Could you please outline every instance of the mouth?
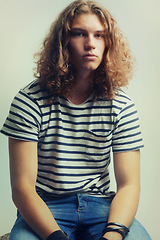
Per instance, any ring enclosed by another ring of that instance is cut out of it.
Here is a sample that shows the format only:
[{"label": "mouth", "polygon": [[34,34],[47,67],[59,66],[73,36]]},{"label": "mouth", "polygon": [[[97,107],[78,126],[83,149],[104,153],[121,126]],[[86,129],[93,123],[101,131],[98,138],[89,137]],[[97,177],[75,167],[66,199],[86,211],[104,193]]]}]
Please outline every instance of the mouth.
[{"label": "mouth", "polygon": [[87,60],[95,60],[97,57],[97,55],[88,53],[84,55],[83,54],[83,58]]}]

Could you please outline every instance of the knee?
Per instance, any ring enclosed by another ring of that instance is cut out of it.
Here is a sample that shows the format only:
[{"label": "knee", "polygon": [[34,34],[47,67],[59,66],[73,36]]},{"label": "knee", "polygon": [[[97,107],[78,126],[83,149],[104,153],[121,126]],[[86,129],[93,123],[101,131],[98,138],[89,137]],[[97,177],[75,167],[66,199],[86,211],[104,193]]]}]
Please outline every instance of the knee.
[{"label": "knee", "polygon": [[134,239],[141,240],[143,239],[148,240],[152,240],[148,233],[141,223],[140,223],[135,219],[134,219],[129,229],[130,231],[126,237],[125,236],[125,240],[136,240]]},{"label": "knee", "polygon": [[40,239],[32,230],[24,221],[17,221],[13,227],[11,231],[11,232],[9,240],[20,240],[24,239],[23,240],[27,239],[32,240],[40,240]]}]

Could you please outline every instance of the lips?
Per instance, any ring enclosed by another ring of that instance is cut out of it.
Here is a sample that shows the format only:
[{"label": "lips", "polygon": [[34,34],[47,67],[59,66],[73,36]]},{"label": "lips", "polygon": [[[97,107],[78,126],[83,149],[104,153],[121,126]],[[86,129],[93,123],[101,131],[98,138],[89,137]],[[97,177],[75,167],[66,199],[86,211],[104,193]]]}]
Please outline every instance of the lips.
[{"label": "lips", "polygon": [[88,53],[84,55],[83,58],[87,60],[87,59],[90,60],[95,60],[97,57],[97,55]]}]

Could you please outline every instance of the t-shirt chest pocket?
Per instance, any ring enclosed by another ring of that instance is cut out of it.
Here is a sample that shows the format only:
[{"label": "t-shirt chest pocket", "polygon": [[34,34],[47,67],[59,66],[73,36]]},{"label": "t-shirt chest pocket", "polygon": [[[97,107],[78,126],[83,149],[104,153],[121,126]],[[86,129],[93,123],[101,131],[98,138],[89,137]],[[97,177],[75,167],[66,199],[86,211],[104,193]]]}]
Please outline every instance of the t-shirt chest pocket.
[{"label": "t-shirt chest pocket", "polygon": [[90,130],[86,132],[85,133],[86,145],[85,152],[86,150],[86,155],[90,158],[97,160],[103,159],[107,157],[107,154],[108,156],[110,152],[111,142],[112,136],[111,131],[103,133],[101,133],[94,131]]}]

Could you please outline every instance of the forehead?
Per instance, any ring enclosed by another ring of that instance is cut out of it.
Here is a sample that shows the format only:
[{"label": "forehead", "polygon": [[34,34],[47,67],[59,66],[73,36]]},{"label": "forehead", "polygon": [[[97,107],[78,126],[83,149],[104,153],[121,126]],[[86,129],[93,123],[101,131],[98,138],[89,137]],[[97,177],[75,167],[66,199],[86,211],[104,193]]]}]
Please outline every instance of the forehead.
[{"label": "forehead", "polygon": [[74,28],[80,28],[88,30],[98,31],[102,31],[104,30],[104,26],[97,15],[95,14],[88,13],[84,13],[84,14],[77,15],[73,20],[71,25],[71,29]]}]

